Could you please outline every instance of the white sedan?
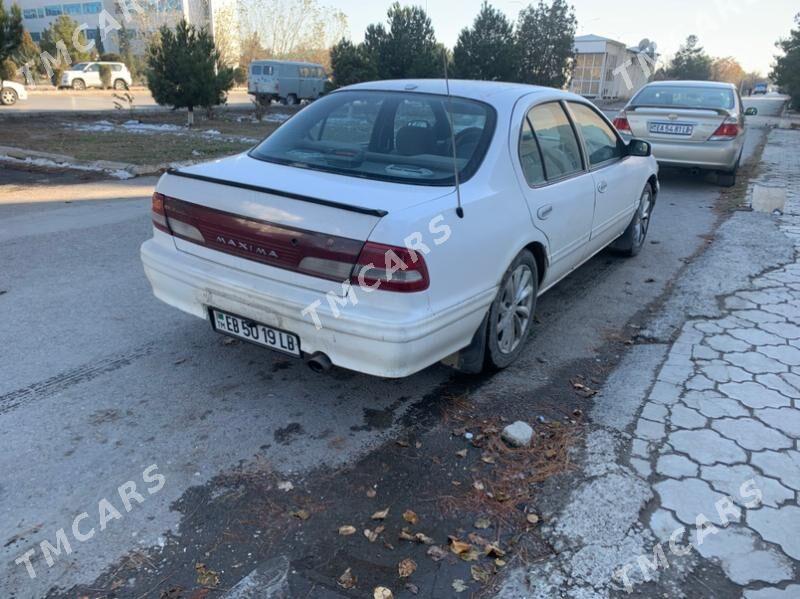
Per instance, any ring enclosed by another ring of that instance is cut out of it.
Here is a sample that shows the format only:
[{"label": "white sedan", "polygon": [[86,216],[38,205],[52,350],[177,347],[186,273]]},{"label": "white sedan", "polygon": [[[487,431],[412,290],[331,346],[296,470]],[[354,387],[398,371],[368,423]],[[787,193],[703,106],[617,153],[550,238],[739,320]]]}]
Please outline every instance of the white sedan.
[{"label": "white sedan", "polygon": [[18,83],[6,80],[2,80],[0,83],[0,103],[7,106],[14,105],[19,100],[27,100],[27,92],[24,86]]},{"label": "white sedan", "polygon": [[625,142],[600,111],[581,97],[553,89],[514,84],[466,81],[445,80],[371,82],[340,89],[305,108],[250,152],[166,173],[159,181],[153,199],[154,235],[140,248],[144,269],[158,299],[210,322],[214,330],[307,360],[315,371],[333,365],[383,377],[405,377],[441,360],[469,372],[508,366],[520,353],[531,329],[537,297],[608,245],[633,256],[643,247],[658,190],[657,164],[646,141]]}]

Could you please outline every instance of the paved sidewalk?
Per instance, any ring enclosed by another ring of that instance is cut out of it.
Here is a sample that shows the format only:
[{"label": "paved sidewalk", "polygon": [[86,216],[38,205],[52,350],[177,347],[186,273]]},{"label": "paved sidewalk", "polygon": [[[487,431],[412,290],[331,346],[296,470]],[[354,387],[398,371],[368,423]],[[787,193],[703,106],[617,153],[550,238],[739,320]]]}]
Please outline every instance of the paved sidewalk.
[{"label": "paved sidewalk", "polygon": [[[705,312],[706,298],[676,300],[695,316],[680,326],[671,343],[657,342],[635,346],[606,385],[593,410],[594,427],[587,434],[585,468],[567,505],[546,518],[546,530],[555,550],[552,558],[512,572],[500,595],[505,598],[573,597],[583,599],[616,596],[744,597],[748,599],[787,599],[800,597],[800,446],[800,147],[800,132],[775,129],[771,133],[748,197],[757,198],[764,193],[785,200],[784,214],[737,214],[702,267],[689,275],[705,279],[687,284],[711,287],[712,315]],[[752,269],[758,260],[747,261],[746,253],[760,243],[761,258],[773,252],[772,267]],[[745,269],[725,268],[728,261],[748,262]],[[748,239],[747,221],[755,225]],[[736,280],[725,282],[726,273]]]}]

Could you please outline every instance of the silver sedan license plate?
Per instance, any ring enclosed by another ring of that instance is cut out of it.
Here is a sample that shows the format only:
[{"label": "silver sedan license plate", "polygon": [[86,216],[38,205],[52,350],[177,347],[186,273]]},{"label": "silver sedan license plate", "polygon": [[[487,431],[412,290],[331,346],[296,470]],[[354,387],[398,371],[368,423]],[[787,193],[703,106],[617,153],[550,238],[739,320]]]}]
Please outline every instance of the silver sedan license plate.
[{"label": "silver sedan license plate", "polygon": [[238,338],[297,357],[301,357],[300,346],[300,340],[297,335],[284,331],[212,308],[212,327],[218,332]]},{"label": "silver sedan license plate", "polygon": [[687,136],[691,136],[693,132],[693,125],[689,124],[668,123],[656,122],[649,123],[649,129],[650,133]]}]

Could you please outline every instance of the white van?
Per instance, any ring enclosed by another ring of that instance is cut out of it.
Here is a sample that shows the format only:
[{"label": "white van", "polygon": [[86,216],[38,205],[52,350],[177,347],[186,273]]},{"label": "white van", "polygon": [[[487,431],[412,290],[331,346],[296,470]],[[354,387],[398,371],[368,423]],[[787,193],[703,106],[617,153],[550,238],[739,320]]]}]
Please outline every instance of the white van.
[{"label": "white van", "polygon": [[324,91],[327,75],[322,65],[312,63],[274,60],[257,60],[250,64],[248,78],[248,93],[252,95],[263,104],[268,104],[273,100],[280,100],[283,104],[294,105],[303,100],[316,100]]}]

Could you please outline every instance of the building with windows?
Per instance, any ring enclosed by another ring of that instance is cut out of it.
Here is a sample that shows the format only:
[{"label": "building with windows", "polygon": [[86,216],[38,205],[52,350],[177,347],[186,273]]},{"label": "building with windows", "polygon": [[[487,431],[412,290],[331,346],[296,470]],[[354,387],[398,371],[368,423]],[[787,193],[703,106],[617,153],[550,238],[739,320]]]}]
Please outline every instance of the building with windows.
[{"label": "building with windows", "polygon": [[[39,42],[44,31],[61,15],[66,15],[79,23],[86,25],[85,33],[88,38],[96,37],[99,25],[107,27],[112,24],[106,16],[101,24],[101,13],[105,11],[118,22],[124,25],[132,42],[134,53],[144,53],[144,44],[140,41],[162,25],[174,26],[184,17],[190,24],[207,27],[215,38],[226,36],[225,43],[238,49],[239,44],[237,12],[231,8],[235,5],[235,0],[102,0],[56,3],[52,0],[16,0],[22,10],[24,27],[29,31],[34,41]],[[102,41],[106,52],[118,52],[118,40],[115,33],[111,33]],[[143,11],[135,11],[134,6],[142,7]],[[69,49],[72,44],[71,40],[65,40]],[[226,28],[222,32],[222,22]]]},{"label": "building with windows", "polygon": [[588,98],[611,99],[629,99],[635,92],[652,79],[655,71],[655,60],[652,53],[629,47],[622,43],[611,39],[595,35],[585,35],[575,37],[575,65],[572,78],[569,85],[569,90]]}]

